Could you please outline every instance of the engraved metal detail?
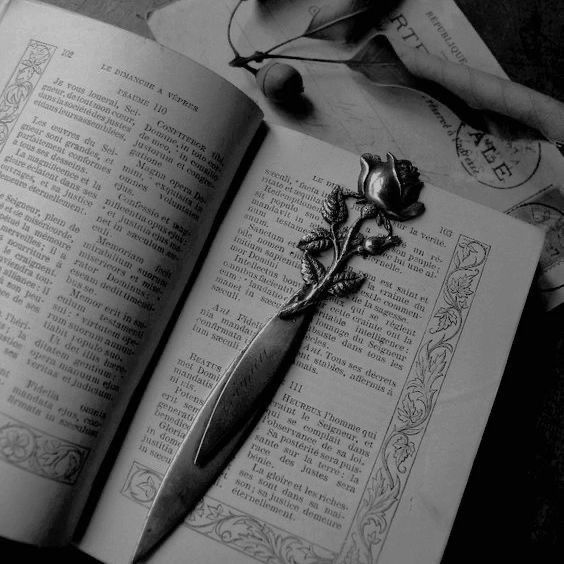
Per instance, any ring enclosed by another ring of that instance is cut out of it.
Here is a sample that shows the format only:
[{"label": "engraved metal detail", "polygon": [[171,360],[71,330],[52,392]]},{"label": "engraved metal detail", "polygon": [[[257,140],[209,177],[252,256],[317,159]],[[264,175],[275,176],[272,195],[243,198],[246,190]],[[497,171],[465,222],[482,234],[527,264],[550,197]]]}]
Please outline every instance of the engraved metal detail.
[{"label": "engraved metal detail", "polygon": [[[400,238],[394,235],[390,219],[401,221],[414,218],[424,212],[424,205],[416,200],[423,185],[419,178],[419,172],[409,161],[397,159],[389,152],[385,162],[376,155],[364,154],[361,158],[361,171],[358,181],[358,191],[354,192],[337,187],[324,198],[321,215],[329,227],[317,227],[302,237],[298,244],[299,249],[303,252],[301,270],[304,285],[282,308],[278,315],[284,318],[291,317],[315,305],[328,296],[344,297],[359,290],[365,280],[365,276],[345,266],[349,259],[356,255],[364,257],[381,255],[389,248],[401,243]],[[385,227],[386,235],[366,237],[361,232],[362,223],[369,219],[375,219],[378,225]],[[348,226],[344,225],[349,216],[347,199],[353,199],[359,210],[358,217]],[[327,249],[333,249],[333,261],[327,269],[317,257]]]}]

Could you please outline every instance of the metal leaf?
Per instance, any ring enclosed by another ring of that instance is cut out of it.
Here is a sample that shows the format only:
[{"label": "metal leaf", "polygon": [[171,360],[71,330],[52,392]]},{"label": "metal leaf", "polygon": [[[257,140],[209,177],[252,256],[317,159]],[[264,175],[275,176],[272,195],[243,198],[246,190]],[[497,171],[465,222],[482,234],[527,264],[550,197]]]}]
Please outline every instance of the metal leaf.
[{"label": "metal leaf", "polygon": [[324,198],[322,209],[322,218],[330,224],[339,224],[345,222],[348,216],[348,210],[342,190],[340,188],[336,188]]},{"label": "metal leaf", "polygon": [[339,297],[344,297],[359,290],[366,278],[365,275],[356,273],[351,269],[349,269],[344,272],[340,273],[334,277],[333,282],[329,289],[329,294]]},{"label": "metal leaf", "polygon": [[323,227],[319,227],[302,237],[297,246],[300,250],[312,253],[318,253],[331,247],[332,244],[330,231]]},{"label": "metal leaf", "polygon": [[[357,232],[353,237],[351,241],[351,246],[357,246],[362,244],[364,240],[364,236],[361,232]],[[349,231],[349,227],[343,226],[337,231],[338,240],[342,243],[345,239]]]},{"label": "metal leaf", "polygon": [[447,89],[433,81],[421,79],[412,74],[401,60],[388,39],[384,34],[376,34],[349,60],[345,64],[353,70],[361,73],[372,82],[379,86],[388,86],[405,88],[431,97],[451,109],[458,117],[469,125],[480,130],[487,130],[487,125],[482,115],[477,111],[471,108],[467,103]]},{"label": "metal leaf", "polygon": [[302,259],[301,268],[301,274],[303,279],[306,284],[316,284],[325,274],[325,268],[323,264],[314,257],[309,254],[310,253],[305,252]]}]

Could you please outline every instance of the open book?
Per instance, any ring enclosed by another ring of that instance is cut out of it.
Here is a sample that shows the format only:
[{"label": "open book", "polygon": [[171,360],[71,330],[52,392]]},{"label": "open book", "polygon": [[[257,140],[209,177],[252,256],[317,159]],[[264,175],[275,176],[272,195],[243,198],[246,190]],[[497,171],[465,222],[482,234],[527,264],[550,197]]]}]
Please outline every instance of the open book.
[{"label": "open book", "polygon": [[[300,284],[300,260],[294,243],[320,223],[322,198],[337,185],[355,189],[360,157],[281,127],[267,126],[255,104],[224,80],[192,61],[127,32],[37,2],[4,2],[0,30],[0,536],[45,546],[72,543],[105,562],[126,562],[131,556],[147,511],[169,463],[199,407],[231,359]],[[421,196],[427,211],[413,222],[393,224],[403,243],[375,260],[354,259],[352,267],[365,273],[369,280],[355,297],[329,300],[317,313],[291,369],[261,421],[200,505],[152,557],[155,562],[235,562],[434,562],[440,559],[502,372],[542,245],[543,233],[530,226],[426,184]],[[137,386],[145,380],[142,397],[104,487],[93,491],[94,480]],[[98,501],[82,536],[75,535],[89,496]],[[388,148],[375,146],[373,152],[383,156]]]}]

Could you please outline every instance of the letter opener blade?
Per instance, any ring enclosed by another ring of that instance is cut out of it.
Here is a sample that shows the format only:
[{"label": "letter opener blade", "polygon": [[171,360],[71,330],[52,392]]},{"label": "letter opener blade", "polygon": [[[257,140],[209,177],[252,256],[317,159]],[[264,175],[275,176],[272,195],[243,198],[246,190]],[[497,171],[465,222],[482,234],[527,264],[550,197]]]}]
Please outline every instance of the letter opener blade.
[{"label": "letter opener blade", "polygon": [[311,312],[306,312],[289,319],[275,316],[260,330],[243,352],[234,362],[212,391],[199,412],[174,458],[160,486],[149,511],[133,562],[141,560],[152,551],[167,534],[176,528],[196,505],[218,477],[241,442],[260,416],[297,350],[311,318]]},{"label": "letter opener blade", "polygon": [[[366,276],[344,266],[352,256],[375,256],[400,243],[400,239],[393,235],[390,217],[400,221],[419,216],[425,208],[417,199],[422,186],[417,169],[408,161],[398,161],[389,152],[387,162],[374,155],[366,154],[361,157],[361,172],[358,182],[358,192],[336,188],[324,198],[321,214],[330,227],[318,227],[303,236],[297,246],[302,252],[301,274],[304,284],[260,330],[230,366],[207,398],[173,459],[148,512],[132,561],[138,562],[146,558],[185,518],[196,506],[221,473],[228,462],[260,417],[285,374],[304,337],[316,306],[328,296],[343,297],[358,291]],[[385,228],[387,235],[365,237],[359,230],[366,219],[376,219],[378,225]],[[354,199],[361,209],[351,226],[345,226],[349,214],[346,199]],[[327,267],[316,257],[328,249],[333,249],[333,262]]]}]

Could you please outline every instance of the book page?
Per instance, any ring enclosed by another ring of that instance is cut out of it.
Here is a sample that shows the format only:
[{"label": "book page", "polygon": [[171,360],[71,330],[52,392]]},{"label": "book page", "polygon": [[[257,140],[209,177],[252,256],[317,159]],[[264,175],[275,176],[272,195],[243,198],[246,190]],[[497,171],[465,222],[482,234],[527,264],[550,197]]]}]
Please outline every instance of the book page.
[{"label": "book page", "polygon": [[[355,296],[330,299],[318,308],[298,355],[266,412],[222,476],[186,520],[156,552],[150,562],[183,562],[188,551],[196,563],[292,562],[436,562],[441,555],[492,403],[542,245],[543,234],[537,229],[428,185],[421,192],[427,211],[413,222],[393,224],[403,243],[375,259],[354,257],[349,266],[369,279]],[[355,190],[360,167],[359,157],[287,129],[272,126],[225,219],[157,367],[118,460],[80,547],[106,562],[125,562],[131,557],[145,517],[163,475],[197,411],[224,369],[263,323],[301,286],[299,238],[322,224],[322,200],[337,184]],[[374,220],[364,223],[362,233],[375,235],[381,231]],[[351,222],[359,209],[350,209]]]},{"label": "book page", "polygon": [[26,542],[53,543],[68,541],[92,479],[130,395],[141,376],[194,265],[214,217],[262,117],[255,105],[226,81],[181,56],[122,30],[39,3],[11,2],[0,24],[0,351],[0,534]]},{"label": "book page", "polygon": [[[548,232],[540,265],[542,274],[537,284],[548,307],[555,307],[564,300],[564,243],[560,234],[564,203],[563,183],[564,159],[555,145],[545,141],[506,137],[484,132],[467,123],[449,107],[419,92],[402,88],[381,86],[373,66],[373,74],[346,65],[296,61],[279,61],[293,65],[303,76],[305,88],[303,103],[297,109],[274,103],[262,95],[253,76],[242,69],[229,66],[233,52],[227,40],[227,22],[238,0],[180,0],[154,12],[149,21],[152,31],[159,42],[192,57],[231,81],[259,103],[267,121],[283,125],[360,154],[382,142],[398,156],[419,161],[423,179],[439,187],[539,226]],[[393,4],[394,10],[374,20],[372,30],[380,32],[405,47],[507,78],[497,61],[453,0],[402,0]],[[318,24],[357,9],[356,3],[301,0],[280,0],[276,2],[244,2],[235,14],[231,40],[242,57],[266,50],[305,31],[316,13]],[[352,35],[349,42],[303,38],[275,51],[279,55],[314,57],[344,60],[365,57],[366,37]],[[384,74],[383,81],[389,85],[389,77]]]}]

